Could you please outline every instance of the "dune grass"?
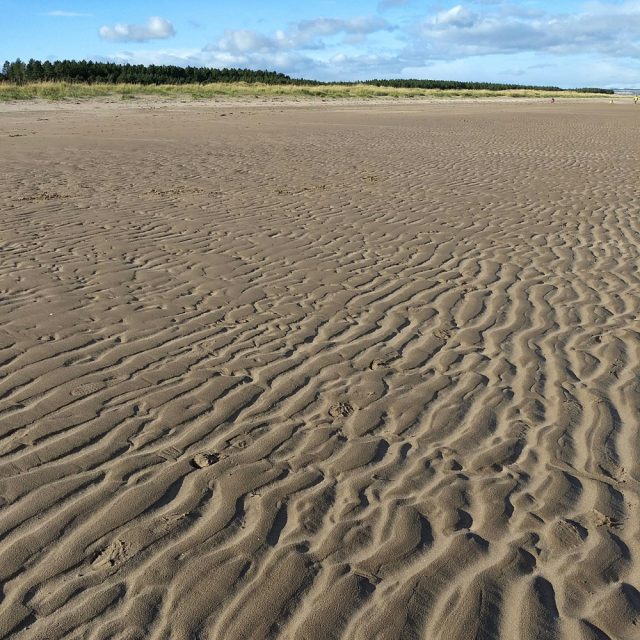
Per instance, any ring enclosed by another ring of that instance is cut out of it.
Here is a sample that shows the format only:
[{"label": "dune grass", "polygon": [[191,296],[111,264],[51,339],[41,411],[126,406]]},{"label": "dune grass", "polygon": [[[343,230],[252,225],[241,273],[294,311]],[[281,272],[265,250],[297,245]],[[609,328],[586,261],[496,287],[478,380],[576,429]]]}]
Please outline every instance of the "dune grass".
[{"label": "dune grass", "polygon": [[18,84],[0,83],[0,101],[8,101],[38,99],[53,100],[107,98],[133,99],[146,97],[197,100],[228,97],[251,98],[301,98],[310,97],[330,99],[347,98],[416,98],[420,97],[439,98],[476,98],[499,97],[524,98],[576,98],[603,97],[603,95],[570,91],[556,92],[537,90],[451,90],[381,87],[363,84],[341,85],[272,85],[256,83],[231,83],[164,85],[115,84],[92,84],[57,82]]}]

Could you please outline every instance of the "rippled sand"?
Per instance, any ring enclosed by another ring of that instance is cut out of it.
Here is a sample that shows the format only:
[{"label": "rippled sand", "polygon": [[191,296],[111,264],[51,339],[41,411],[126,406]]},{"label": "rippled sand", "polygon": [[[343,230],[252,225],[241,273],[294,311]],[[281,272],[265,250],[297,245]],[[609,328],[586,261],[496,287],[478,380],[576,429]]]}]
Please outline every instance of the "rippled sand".
[{"label": "rippled sand", "polygon": [[640,637],[640,195],[640,106],[600,104],[468,104],[358,106],[130,106],[9,109],[0,114],[0,238],[0,576],[3,594],[0,636],[21,639],[217,639],[636,640]]}]

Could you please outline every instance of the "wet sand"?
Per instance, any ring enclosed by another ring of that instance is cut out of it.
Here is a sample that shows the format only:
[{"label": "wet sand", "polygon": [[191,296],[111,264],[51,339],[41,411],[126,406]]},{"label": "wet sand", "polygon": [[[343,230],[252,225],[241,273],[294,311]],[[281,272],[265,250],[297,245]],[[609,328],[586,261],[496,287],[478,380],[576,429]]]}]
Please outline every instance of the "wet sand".
[{"label": "wet sand", "polygon": [[640,108],[630,104],[513,102],[361,105],[72,105],[4,108],[0,114],[0,238],[0,576],[3,594],[0,636],[21,639],[249,639],[630,640],[640,638],[640,162]]}]

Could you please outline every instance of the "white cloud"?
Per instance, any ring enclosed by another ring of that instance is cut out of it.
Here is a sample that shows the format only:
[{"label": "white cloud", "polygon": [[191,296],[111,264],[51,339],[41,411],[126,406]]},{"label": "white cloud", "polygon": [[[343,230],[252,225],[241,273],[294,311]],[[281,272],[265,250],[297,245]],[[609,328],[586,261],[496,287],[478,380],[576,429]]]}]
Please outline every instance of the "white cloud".
[{"label": "white cloud", "polygon": [[117,24],[113,26],[102,26],[99,30],[99,34],[102,39],[110,41],[123,42],[142,42],[154,39],[165,39],[175,35],[175,30],[171,22],[161,17],[150,17],[146,25]]},{"label": "white cloud", "polygon": [[[218,48],[223,51],[238,53],[253,52],[264,52],[277,50],[279,47],[278,37],[272,38],[247,29],[226,31],[218,43]],[[210,46],[210,50],[214,48]]]},{"label": "white cloud", "polygon": [[460,4],[424,20],[417,30],[417,47],[422,47],[429,56],[439,58],[452,58],[499,53],[505,54],[528,51],[549,52],[562,55],[600,53],[619,56],[640,57],[640,2],[632,2],[618,5],[599,3],[587,4],[581,13],[567,14],[529,12],[507,5],[480,13],[472,12]]},{"label": "white cloud", "polygon": [[341,32],[352,34],[367,34],[391,28],[388,23],[380,17],[374,16],[361,16],[348,19],[320,18],[298,22],[295,26],[294,32],[303,37],[317,36],[321,35],[326,36],[334,35]]},{"label": "white cloud", "polygon": [[327,46],[323,39],[342,34],[361,43],[366,35],[377,32],[391,29],[390,25],[380,17],[374,16],[362,16],[349,19],[323,18],[302,21],[293,24],[286,30],[279,30],[270,36],[246,29],[234,30],[227,30],[216,46],[210,45],[209,50],[217,48],[223,51],[236,53],[289,51],[299,49],[322,49]]},{"label": "white cloud", "polygon": [[448,10],[440,12],[433,17],[431,23],[435,25],[449,25],[453,27],[471,27],[477,19],[476,15],[460,5],[457,5]]}]

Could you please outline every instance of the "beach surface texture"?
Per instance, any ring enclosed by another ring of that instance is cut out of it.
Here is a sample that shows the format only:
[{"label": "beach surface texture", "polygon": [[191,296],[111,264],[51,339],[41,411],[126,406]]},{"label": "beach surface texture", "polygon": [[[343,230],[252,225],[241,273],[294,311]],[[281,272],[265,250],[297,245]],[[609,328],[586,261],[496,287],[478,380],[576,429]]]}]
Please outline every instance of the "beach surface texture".
[{"label": "beach surface texture", "polygon": [[383,104],[109,103],[4,105],[0,110],[0,582],[0,637],[21,640],[410,640],[639,640],[640,626],[640,106],[602,102],[391,102]]}]

